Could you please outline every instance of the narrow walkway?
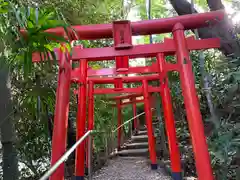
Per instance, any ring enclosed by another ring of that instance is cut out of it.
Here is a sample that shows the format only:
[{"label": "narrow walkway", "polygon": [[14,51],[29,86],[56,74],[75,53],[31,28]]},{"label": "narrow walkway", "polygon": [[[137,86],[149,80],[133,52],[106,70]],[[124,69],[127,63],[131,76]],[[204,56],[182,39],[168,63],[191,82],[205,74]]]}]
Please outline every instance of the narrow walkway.
[{"label": "narrow walkway", "polygon": [[118,158],[110,159],[108,162],[105,167],[104,167],[98,171],[93,175],[93,180],[171,180],[171,178],[165,174],[167,173],[160,169],[156,170],[151,170],[149,165],[147,163],[147,159],[143,157],[116,157]]}]

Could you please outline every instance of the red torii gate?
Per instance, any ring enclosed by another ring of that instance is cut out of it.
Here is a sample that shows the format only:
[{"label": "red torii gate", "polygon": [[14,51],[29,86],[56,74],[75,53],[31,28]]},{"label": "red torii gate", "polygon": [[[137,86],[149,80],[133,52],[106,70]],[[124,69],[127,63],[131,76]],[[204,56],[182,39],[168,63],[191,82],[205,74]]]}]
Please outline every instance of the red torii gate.
[{"label": "red torii gate", "polygon": [[[166,75],[163,70],[165,59],[164,55],[161,52],[157,57],[157,62],[149,67],[156,66],[156,71],[160,74],[155,74],[142,76],[128,77],[116,77],[94,78],[88,78],[88,81],[94,81],[94,83],[103,84],[119,84],[113,88],[100,88],[95,89],[94,94],[103,94],[110,93],[114,94],[119,93],[137,93],[129,95],[122,96],[118,96],[113,99],[119,100],[117,101],[118,113],[118,122],[119,126],[122,123],[121,118],[121,103],[120,99],[129,98],[133,97],[144,96],[144,100],[143,101],[145,106],[146,120],[148,122],[147,126],[148,130],[148,135],[150,138],[153,134],[152,126],[151,105],[149,93],[159,92],[162,97],[162,102],[164,109],[164,116],[166,121],[165,126],[166,124],[166,130],[168,138],[169,147],[171,163],[172,174],[174,179],[181,179],[181,169],[180,154],[177,143],[173,112],[172,107],[170,91],[168,87],[168,80],[166,76],[164,81],[163,79]],[[131,88],[123,88],[123,83],[130,83],[133,82],[142,82],[143,87]],[[149,81],[153,81],[156,80],[160,80],[160,87],[154,87],[146,84]],[[152,154],[156,154],[154,142],[153,144],[149,144],[150,158]],[[119,129],[118,134],[118,148],[121,144],[121,129]],[[156,168],[155,159],[154,160],[155,155],[153,155],[151,161],[152,159],[152,169]],[[148,71],[149,74],[154,72]],[[152,136],[152,142],[154,139]],[[158,69],[157,67],[158,63]]]},{"label": "red torii gate", "polygon": [[[116,82],[117,93],[141,93],[145,94],[145,99],[148,99],[148,92],[161,92],[168,135],[169,142],[173,140],[173,146],[169,145],[170,154],[172,154],[171,159],[172,171],[174,179],[181,179],[181,170],[179,156],[179,152],[176,141],[170,93],[168,86],[167,71],[179,71],[181,83],[193,147],[195,157],[197,173],[200,180],[214,180],[213,176],[203,126],[194,80],[192,69],[192,64],[189,55],[189,50],[196,50],[212,48],[219,48],[221,42],[217,39],[196,40],[193,38],[185,38],[184,30],[198,28],[206,26],[211,22],[212,24],[224,18],[224,11],[217,11],[207,13],[188,15],[156,20],[143,21],[132,23],[126,21],[114,22],[113,24],[77,26],[73,26],[74,31],[70,29],[68,33],[72,40],[76,39],[74,32],[75,31],[80,39],[89,39],[114,38],[114,47],[82,49],[80,46],[73,48],[72,55],[59,49],[55,49],[55,53],[59,62],[58,88],[57,89],[52,148],[52,166],[62,156],[65,151],[66,145],[66,128],[68,116],[69,90],[71,81],[79,83],[79,99],[77,121],[77,139],[83,136],[85,131],[86,117],[86,93],[87,83],[89,86],[89,102],[93,101],[93,94],[111,93],[115,95],[116,89],[110,89],[104,90],[98,89],[94,89],[93,82],[86,79],[88,77],[98,75],[117,74],[140,73],[158,73],[161,84],[161,88],[157,87],[149,87],[146,79],[142,79],[143,88],[130,88],[122,89],[118,86],[120,81]],[[164,43],[133,46],[131,42],[132,35],[147,35],[168,32],[173,32],[173,39],[166,39]],[[115,69],[101,70],[102,71],[87,70],[87,61],[111,60],[116,58],[117,66]],[[76,179],[84,180],[84,144],[81,144],[76,151]],[[128,58],[157,57],[157,63],[149,67],[128,67]],[[51,177],[51,180],[64,180],[64,165],[62,164]],[[164,56],[169,55],[173,55],[176,53],[177,59],[177,64],[172,64],[168,63],[164,60]],[[56,35],[65,36],[64,28],[56,28],[46,31]],[[79,68],[72,70],[71,64],[71,60],[80,62]],[[150,106],[148,101],[146,100],[145,107],[146,117],[151,117],[148,110]],[[38,63],[41,59],[39,53],[33,54],[33,61]],[[89,122],[89,129],[93,129],[93,124]],[[150,153],[152,163],[154,159],[154,155]],[[88,111],[93,112],[92,105]],[[24,31],[21,32],[26,35]]]},{"label": "red torii gate", "polygon": [[[152,92],[159,92],[161,88],[157,87],[153,87],[148,85],[148,80],[150,76],[138,76],[140,77],[130,79],[130,82],[134,82],[139,81],[143,83],[142,87],[134,88],[123,88],[123,81],[128,82],[129,77],[126,77],[116,78],[115,81],[111,83],[116,85],[115,86],[114,88],[99,88],[92,91],[93,87],[88,87],[90,88],[89,93],[91,90],[91,93],[96,94],[105,94],[111,90],[113,94],[117,94],[121,91],[122,92],[127,92],[136,93],[140,91],[141,91],[144,97],[144,107],[146,115],[146,122],[148,133],[149,149],[152,169],[157,169],[157,160],[155,146],[155,141],[152,124],[151,105],[150,106],[149,90],[151,89]],[[118,96],[116,97],[117,101],[118,113],[118,126],[122,124],[121,109],[121,99],[123,99],[127,97],[131,97],[131,95],[127,95],[129,96]],[[96,79],[88,78],[89,85],[91,86],[98,83],[99,82],[103,83],[104,78],[100,78]],[[118,128],[118,149],[120,149],[121,143],[121,138],[122,128]],[[88,113],[89,119],[88,124],[92,124],[94,123],[89,121],[93,121],[93,114]],[[88,107],[93,106],[91,101],[90,103],[89,101]],[[154,76],[155,80],[159,79],[159,75],[157,78]],[[106,81],[107,85],[111,82]],[[92,98],[93,94],[88,96]],[[89,129],[87,130],[91,130],[93,129]],[[97,81],[100,80],[102,81]]]},{"label": "red torii gate", "polygon": [[[117,102],[115,103],[117,104],[112,104],[112,106],[117,107],[118,113],[118,126],[120,126],[122,124],[121,119],[119,112],[121,112],[121,108],[127,105],[132,105],[133,115],[133,117],[137,117],[133,120],[133,126],[136,133],[137,133],[138,129],[139,121],[137,115],[137,103],[144,102],[144,99],[140,100],[137,100],[138,97],[143,97],[143,95],[141,94],[127,94],[129,95],[120,96],[116,96],[109,99]],[[118,146],[120,149],[121,141],[121,136],[119,137],[118,135]],[[122,102],[125,100],[130,100],[126,102]]]},{"label": "red torii gate", "polygon": [[[139,129],[139,120],[137,116],[137,103],[143,103],[145,102],[143,94],[127,94],[129,95],[125,95],[117,96],[109,98],[111,100],[117,102],[113,104],[111,104],[112,106],[117,108],[117,112],[118,121],[117,119],[118,124],[118,128],[120,125],[121,127],[122,121],[121,113],[122,107],[129,105],[132,105],[133,115],[133,117],[137,117],[133,119],[133,125],[134,133],[137,134]],[[122,129],[120,127],[118,130],[118,149],[120,149],[121,143],[121,134]],[[149,99],[151,106],[152,108],[153,106],[153,101],[151,98]],[[140,100],[136,98],[141,98]],[[125,101],[123,100],[129,100],[127,101],[123,102]],[[129,128],[133,128],[131,127],[129,126]]]}]

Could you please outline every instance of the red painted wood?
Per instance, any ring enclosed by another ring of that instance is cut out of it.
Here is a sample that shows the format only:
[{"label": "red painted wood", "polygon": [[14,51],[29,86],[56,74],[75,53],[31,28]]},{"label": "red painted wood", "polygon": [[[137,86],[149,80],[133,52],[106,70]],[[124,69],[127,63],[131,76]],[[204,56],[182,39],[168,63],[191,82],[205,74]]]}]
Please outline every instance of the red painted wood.
[{"label": "red painted wood", "polygon": [[[159,79],[159,75],[155,74],[154,75],[138,76],[121,77],[121,78],[118,77],[117,79],[121,80],[123,83],[140,82],[145,79],[149,81],[157,80]],[[112,77],[105,77],[101,78],[97,77],[98,78],[88,78],[88,80],[90,80],[94,82],[96,84],[114,84],[116,82],[116,78]]]},{"label": "red painted wood", "polygon": [[[125,88],[121,90],[117,91],[113,88],[104,88],[106,89],[96,88],[94,90],[94,94],[113,94],[128,93],[143,93],[143,91],[141,87],[137,87],[139,88]],[[149,92],[160,92],[161,90],[161,88],[159,87],[151,87],[150,85],[149,90]]]},{"label": "red painted wood", "polygon": [[184,28],[182,24],[179,23],[174,26],[173,33],[175,44],[177,51],[176,53],[177,57],[177,62],[180,66],[180,78],[185,107],[186,109],[187,117],[190,133],[192,140],[193,149],[196,163],[196,168],[199,180],[212,180],[214,179],[212,170],[211,163],[205,136],[204,133],[204,127],[200,110],[199,102],[197,94],[195,87],[194,76],[192,69],[192,61],[191,63],[189,52],[187,48],[187,44],[184,33]]},{"label": "red painted wood", "polygon": [[[132,58],[151,57],[155,57],[159,53],[163,53],[169,55],[174,54],[176,50],[175,45],[173,40],[168,39],[163,43],[152,44],[140,45],[136,45],[129,49],[117,50],[113,47],[97,48],[90,48],[82,49],[82,47],[74,47],[72,53],[72,60],[74,61],[78,61],[81,59],[87,59],[90,61],[94,61],[113,60],[118,56],[129,56],[130,60]],[[188,50],[197,50],[213,48],[219,48],[220,46],[220,41],[218,38],[214,38],[199,40],[194,40],[190,37],[187,41],[187,44]],[[40,54],[36,52],[37,53],[33,53],[33,62],[40,62],[41,58]],[[55,52],[58,61],[58,54],[60,50],[56,47]],[[49,56],[51,57],[50,53]]]},{"label": "red painted wood", "polygon": [[[225,10],[220,10],[204,13],[199,13],[195,14],[178,16],[174,17],[166,18],[151,20],[147,20],[136,22],[131,22],[132,34],[135,35],[142,35],[157,34],[171,32],[175,24],[180,22],[186,29],[192,29],[209,26],[209,21],[212,24],[216,23],[224,19],[225,14]],[[82,39],[88,40],[92,39],[112,38],[112,24],[98,24],[94,25],[80,25],[72,26],[68,29],[68,33],[71,37],[71,40]],[[55,35],[66,37],[65,30],[61,27],[57,27],[59,28],[50,29],[45,32],[56,34]],[[27,37],[26,30],[21,30],[23,36]],[[77,37],[75,34],[76,31]]]},{"label": "red painted wood", "polygon": [[129,95],[125,95],[117,96],[109,98],[109,100],[123,99],[127,99],[136,97],[143,96],[142,94],[127,94]]},{"label": "red painted wood", "polygon": [[[124,107],[124,106],[138,103],[142,103],[145,101],[143,100],[134,100],[136,101],[131,101],[122,103],[121,106]],[[113,104],[111,105],[115,107],[116,105],[117,104]]]},{"label": "red painted wood", "polygon": [[119,21],[114,21],[112,25],[113,25],[113,33],[114,45],[115,49],[127,49],[132,47],[132,35],[131,22],[127,20],[123,20]]},{"label": "red painted wood", "polygon": [[[79,75],[81,78],[81,83],[79,84],[78,101],[77,121],[77,132],[76,139],[78,140],[84,135],[86,128],[85,130],[86,124],[86,107],[87,85],[87,79],[86,81],[87,75],[87,61],[85,60],[81,60],[80,65],[80,71]],[[75,169],[75,175],[84,177],[85,161],[85,143],[81,143],[76,149]]]},{"label": "red painted wood", "polygon": [[[88,130],[93,130],[94,128],[94,83],[91,81],[89,81],[88,84]],[[90,151],[86,151],[86,158],[87,160],[89,155],[88,152]],[[88,168],[89,166],[88,161],[86,161],[86,164]],[[90,143],[89,142],[88,139],[87,137],[86,144]],[[92,138],[92,144],[93,142],[94,138],[93,140]],[[88,147],[87,145],[86,147]]]},{"label": "red painted wood", "polygon": [[151,110],[149,94],[150,90],[148,88],[148,82],[145,80],[142,81],[143,85],[144,102],[145,116],[147,129],[148,139],[149,148],[149,152],[151,163],[152,165],[156,165],[157,163],[156,153],[155,142],[153,127],[152,122],[152,114]]},{"label": "red painted wood", "polygon": [[[122,112],[121,101],[119,100],[117,100],[117,121],[118,127],[121,126],[122,122]],[[122,132],[122,127],[117,130],[118,132],[117,131],[118,136],[117,134],[118,140],[118,147],[117,147],[119,151],[121,146]]]},{"label": "red painted wood", "polygon": [[172,105],[171,95],[168,83],[167,71],[165,71],[165,64],[166,64],[164,55],[163,54],[159,54],[157,58],[157,61],[159,65],[159,69],[161,78],[161,83],[162,91],[160,92],[162,103],[163,110],[165,123],[164,123],[166,128],[165,128],[168,139],[169,154],[170,156],[172,173],[180,173],[181,171],[181,162],[180,153],[178,145],[177,137],[176,135],[175,122]]},{"label": "red painted wood", "polygon": [[[67,55],[67,60],[65,54],[62,52],[60,55],[60,62],[62,62],[66,61],[66,63],[61,63],[64,65],[61,70],[60,68],[59,70],[58,79],[58,84],[56,96],[55,112],[54,119],[53,133],[52,142],[51,166],[55,165],[55,164],[61,157],[65,152],[66,150],[67,128],[68,122],[69,100],[70,82],[71,75],[70,73],[71,71],[70,66],[71,68],[70,54]],[[64,180],[64,164],[61,164],[57,170],[51,175],[50,180]]]},{"label": "red painted wood", "polygon": [[[103,76],[110,75],[127,74],[132,74],[139,73],[143,74],[148,73],[154,73],[158,72],[157,66],[154,62],[151,66],[146,66],[130,67],[125,71],[118,72],[116,69],[117,68],[103,68],[98,70],[94,70],[89,68],[88,71],[88,77],[95,76]],[[177,69],[176,67],[172,67],[176,65],[174,64],[170,64],[169,69]],[[79,71],[76,69],[72,71]],[[72,76],[76,78],[78,77],[74,76]]]},{"label": "red painted wood", "polygon": [[133,103],[132,105],[133,111],[133,117],[136,117],[135,119],[134,120],[134,127],[135,131],[138,131],[139,127],[139,121],[138,117],[135,116],[137,116],[137,102],[136,98],[134,98],[132,99]]}]

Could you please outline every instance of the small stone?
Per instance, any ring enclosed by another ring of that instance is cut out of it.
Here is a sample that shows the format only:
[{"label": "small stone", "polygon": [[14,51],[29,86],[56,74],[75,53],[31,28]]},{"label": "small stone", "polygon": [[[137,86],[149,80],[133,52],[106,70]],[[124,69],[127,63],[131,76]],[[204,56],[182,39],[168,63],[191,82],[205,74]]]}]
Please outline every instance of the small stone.
[{"label": "small stone", "polygon": [[143,157],[133,158],[123,158],[119,157],[117,158],[108,160],[107,166],[106,166],[101,169],[93,174],[93,180],[171,180],[171,177],[166,175],[161,169],[157,170],[151,170],[150,165],[147,164],[147,159]]}]

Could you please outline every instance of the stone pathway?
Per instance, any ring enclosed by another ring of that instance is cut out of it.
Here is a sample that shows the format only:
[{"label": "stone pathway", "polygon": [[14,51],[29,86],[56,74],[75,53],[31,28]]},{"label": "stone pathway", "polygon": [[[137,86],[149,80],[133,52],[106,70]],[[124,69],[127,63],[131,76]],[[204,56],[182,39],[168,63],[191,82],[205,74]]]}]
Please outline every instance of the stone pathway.
[{"label": "stone pathway", "polygon": [[147,159],[143,157],[116,157],[118,158],[110,159],[108,162],[103,168],[96,172],[93,176],[93,180],[171,180],[171,179],[164,171],[160,169],[156,170],[151,170],[149,165],[147,163]]}]

